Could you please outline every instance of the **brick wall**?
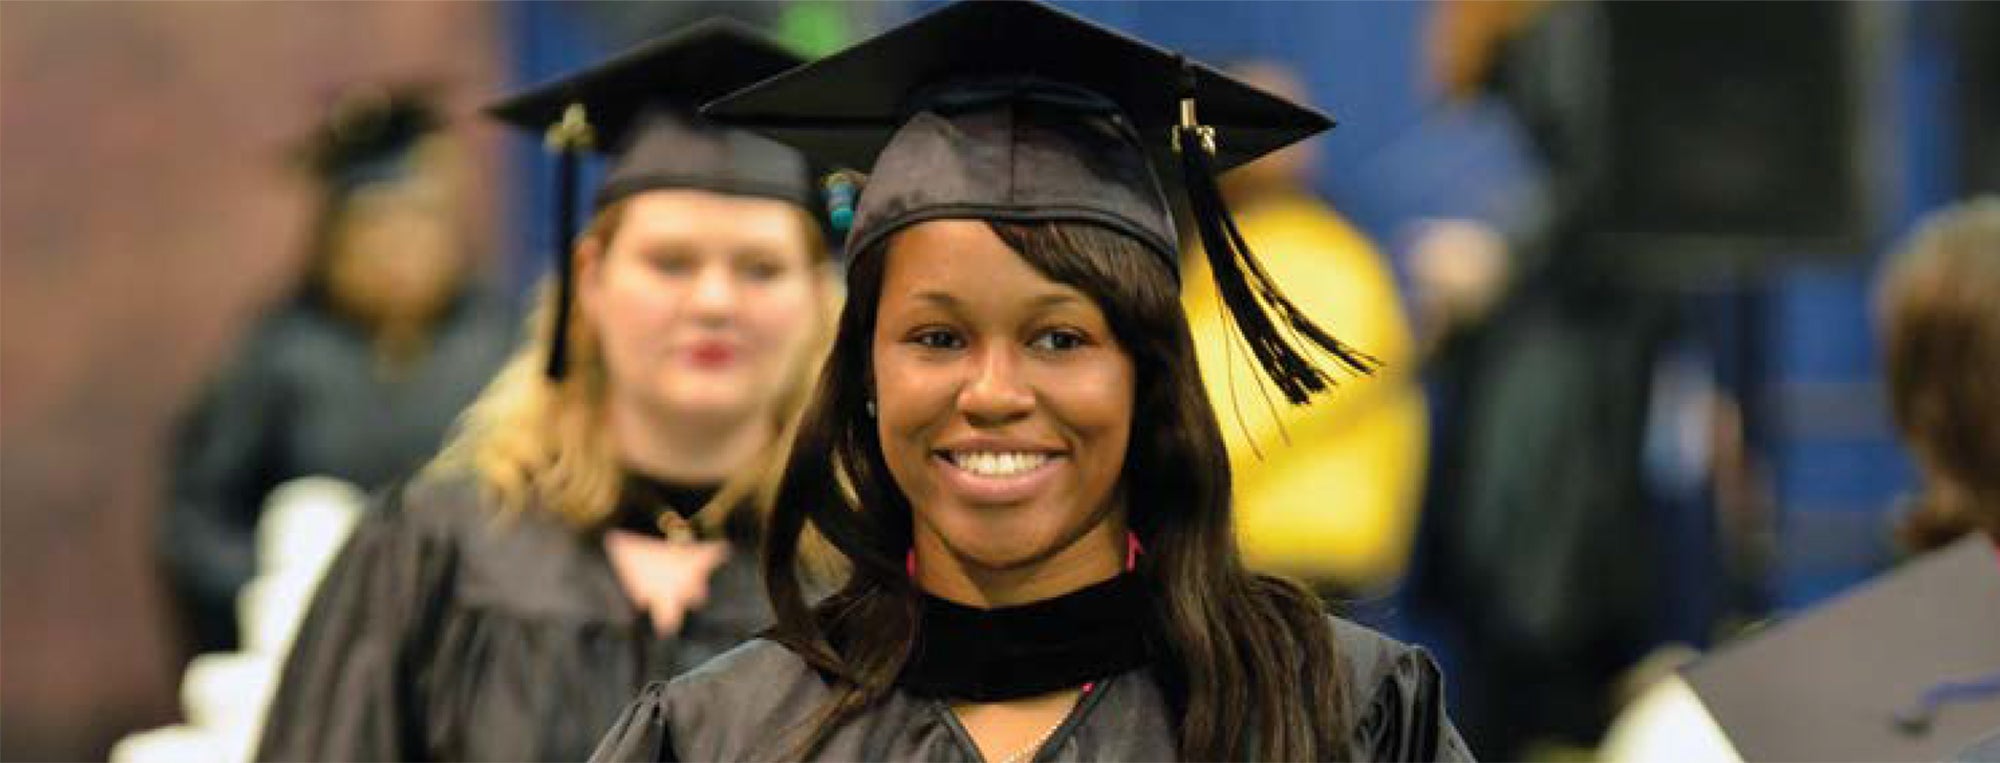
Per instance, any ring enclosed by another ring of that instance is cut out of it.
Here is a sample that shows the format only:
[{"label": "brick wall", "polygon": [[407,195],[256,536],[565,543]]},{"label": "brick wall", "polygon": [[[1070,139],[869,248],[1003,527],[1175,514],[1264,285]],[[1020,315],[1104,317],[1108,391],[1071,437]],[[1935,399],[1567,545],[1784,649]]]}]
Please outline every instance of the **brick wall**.
[{"label": "brick wall", "polygon": [[286,291],[301,260],[300,241],[308,212],[306,187],[280,163],[285,151],[343,85],[380,78],[441,77],[455,84],[453,109],[464,117],[480,191],[466,202],[475,232],[495,224],[499,130],[479,124],[472,110],[506,78],[497,9],[482,3],[0,3],[0,528],[0,759],[102,758],[112,740],[135,727],[168,722],[174,715],[178,654],[150,548],[162,503],[164,447],[174,415],[266,302]]}]

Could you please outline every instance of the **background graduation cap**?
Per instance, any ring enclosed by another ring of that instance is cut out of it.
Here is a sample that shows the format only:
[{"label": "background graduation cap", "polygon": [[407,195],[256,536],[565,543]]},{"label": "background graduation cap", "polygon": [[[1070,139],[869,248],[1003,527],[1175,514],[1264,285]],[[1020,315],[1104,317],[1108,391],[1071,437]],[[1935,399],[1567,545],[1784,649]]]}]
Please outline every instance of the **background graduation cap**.
[{"label": "background graduation cap", "polygon": [[389,86],[360,86],[342,92],[330,109],[327,119],[308,136],[298,151],[301,163],[333,193],[343,194],[365,184],[398,179],[416,172],[410,157],[418,141],[442,128],[445,122],[438,107],[436,87],[415,83]]},{"label": "background graduation cap", "polygon": [[1744,760],[1915,760],[1982,759],[2000,748],[2000,556],[1989,537],[1976,534],[1945,549],[1925,555],[1831,603],[1729,645],[1684,670],[1684,677]]},{"label": "background graduation cap", "polygon": [[745,131],[720,128],[698,117],[696,109],[707,100],[800,64],[804,60],[738,23],[718,18],[691,25],[585,70],[527,90],[489,107],[490,114],[515,126],[544,133],[547,146],[558,155],[555,260],[559,281],[547,378],[558,381],[565,376],[568,324],[574,295],[571,250],[577,232],[576,197],[580,154],[594,150],[608,155],[610,167],[593,200],[597,210],[647,189],[682,188],[773,198],[811,207],[812,180],[804,158],[792,149]]},{"label": "background graduation cap", "polygon": [[958,3],[712,103],[702,112],[714,121],[752,129],[795,146],[825,163],[872,170],[855,214],[848,251],[862,253],[901,227],[928,219],[955,217],[1028,222],[1062,220],[1101,224],[1141,240],[1179,273],[1177,238],[1154,166],[1182,181],[1220,293],[1252,356],[1292,403],[1302,403],[1333,381],[1298,346],[1315,347],[1357,372],[1373,370],[1375,360],[1338,342],[1295,307],[1252,255],[1221,200],[1213,175],[1329,128],[1331,119],[1175,54],[1045,5],[1021,0]]}]

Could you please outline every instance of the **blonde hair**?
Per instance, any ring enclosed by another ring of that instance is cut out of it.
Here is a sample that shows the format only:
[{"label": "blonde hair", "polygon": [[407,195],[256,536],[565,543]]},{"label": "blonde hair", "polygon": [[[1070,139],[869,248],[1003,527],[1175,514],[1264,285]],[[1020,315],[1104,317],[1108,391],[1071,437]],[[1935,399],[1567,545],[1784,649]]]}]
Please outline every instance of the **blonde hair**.
[{"label": "blonde hair", "polygon": [[[596,328],[584,310],[572,308],[567,325],[567,374],[558,382],[544,375],[551,343],[554,290],[546,280],[539,288],[527,325],[529,338],[461,416],[448,444],[425,470],[430,476],[474,475],[489,500],[507,513],[529,510],[550,512],[580,531],[602,526],[612,516],[625,475],[606,423],[607,375]],[[840,293],[834,278],[826,277],[815,287],[821,297],[806,350],[792,362],[770,411],[771,445],[726,481],[708,506],[751,506],[762,512],[769,504],[790,437],[830,340]],[[602,210],[578,239],[577,250],[592,242],[604,253],[626,212],[621,202]],[[826,245],[809,213],[799,209],[799,222],[809,244],[811,277],[818,278],[829,261]],[[720,529],[730,513],[703,509],[694,520],[704,530]]]}]

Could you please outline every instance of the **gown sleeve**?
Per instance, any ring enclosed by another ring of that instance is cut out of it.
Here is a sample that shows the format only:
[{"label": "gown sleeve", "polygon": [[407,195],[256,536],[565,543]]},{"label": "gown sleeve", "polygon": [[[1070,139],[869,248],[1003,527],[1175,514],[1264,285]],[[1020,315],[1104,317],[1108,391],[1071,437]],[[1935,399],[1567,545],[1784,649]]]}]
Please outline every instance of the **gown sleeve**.
[{"label": "gown sleeve", "polygon": [[[700,668],[666,681],[651,682],[630,702],[602,738],[590,760],[611,763],[693,760],[705,761],[787,759],[800,721],[809,717],[831,696],[823,680],[796,655],[774,642],[758,638],[713,659]],[[825,747],[816,757],[838,760],[937,760],[938,754],[903,756],[855,748]]]},{"label": "gown sleeve", "polygon": [[1331,617],[1333,633],[1347,682],[1348,707],[1352,721],[1348,759],[1363,761],[1472,761],[1472,754],[1447,715],[1442,672],[1432,657],[1422,648],[1403,643],[1341,618]]},{"label": "gown sleeve", "polygon": [[620,714],[590,757],[591,763],[643,763],[677,761],[671,740],[671,730],[667,720],[667,682],[654,680]]},{"label": "gown sleeve", "polygon": [[[169,462],[170,496],[157,540],[162,559],[201,627],[227,628],[234,620],[233,602],[240,588],[254,575],[256,566],[254,530],[264,497],[278,480],[276,436],[282,426],[286,394],[270,352],[271,332],[267,328],[254,337],[229,369],[206,388],[178,424]],[[203,648],[224,648],[225,644],[202,644]]]},{"label": "gown sleeve", "polygon": [[1471,761],[1474,757],[1446,713],[1441,672],[1429,654],[1420,649],[1397,644],[1393,652],[1382,657],[1386,661],[1374,686],[1355,686],[1357,691],[1373,691],[1359,719],[1356,740],[1361,755],[1357,759],[1375,761]]},{"label": "gown sleeve", "polygon": [[287,658],[267,718],[257,757],[261,761],[334,760],[421,760],[430,758],[413,667],[424,659],[417,645],[427,642],[426,623],[436,621],[451,582],[452,559],[447,545],[414,529],[403,504],[404,487],[387,490],[380,505],[363,519],[319,586]]}]

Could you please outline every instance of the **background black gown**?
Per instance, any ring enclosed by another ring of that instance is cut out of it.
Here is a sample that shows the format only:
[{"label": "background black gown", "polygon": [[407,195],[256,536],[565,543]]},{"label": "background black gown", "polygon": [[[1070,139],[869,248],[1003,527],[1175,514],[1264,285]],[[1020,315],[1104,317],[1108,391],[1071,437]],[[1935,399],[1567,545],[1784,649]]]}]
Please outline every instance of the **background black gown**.
[{"label": "background black gown", "polygon": [[[530,510],[505,515],[481,500],[477,485],[465,479],[421,481],[388,493],[382,508],[363,522],[321,585],[282,673],[257,757],[261,760],[582,760],[635,692],[652,680],[667,678],[739,643],[770,622],[755,566],[755,551],[739,543],[711,579],[708,605],[689,615],[677,637],[657,637],[647,615],[624,594],[603,549],[601,532],[579,533],[548,512]],[[688,492],[627,487],[627,498]],[[627,503],[619,511],[651,515],[662,507]]]},{"label": "background black gown", "polygon": [[270,492],[292,478],[331,476],[370,492],[406,475],[434,455],[451,422],[485,385],[513,348],[516,320],[506,305],[476,289],[460,296],[438,326],[425,356],[394,375],[378,373],[376,352],[364,329],[305,297],[269,313],[179,424],[171,465],[171,497],[160,527],[160,552],[190,630],[193,652],[227,651],[238,645],[235,596],[257,571],[255,530]]},{"label": "background black gown", "polygon": [[[816,673],[784,646],[758,638],[677,679],[650,684],[619,717],[591,759],[595,761],[731,761],[784,759],[798,729],[831,693]],[[1337,618],[1331,621],[1350,691],[1350,717],[1358,719],[1348,759],[1373,761],[1470,760],[1472,756],[1445,714],[1441,676],[1428,654]],[[1176,729],[1161,690],[1147,670],[1141,667],[1096,683],[1033,758],[1037,761],[1176,761]],[[822,760],[982,761],[976,745],[943,700],[920,698],[898,689],[884,702],[843,726],[816,754]]]}]

